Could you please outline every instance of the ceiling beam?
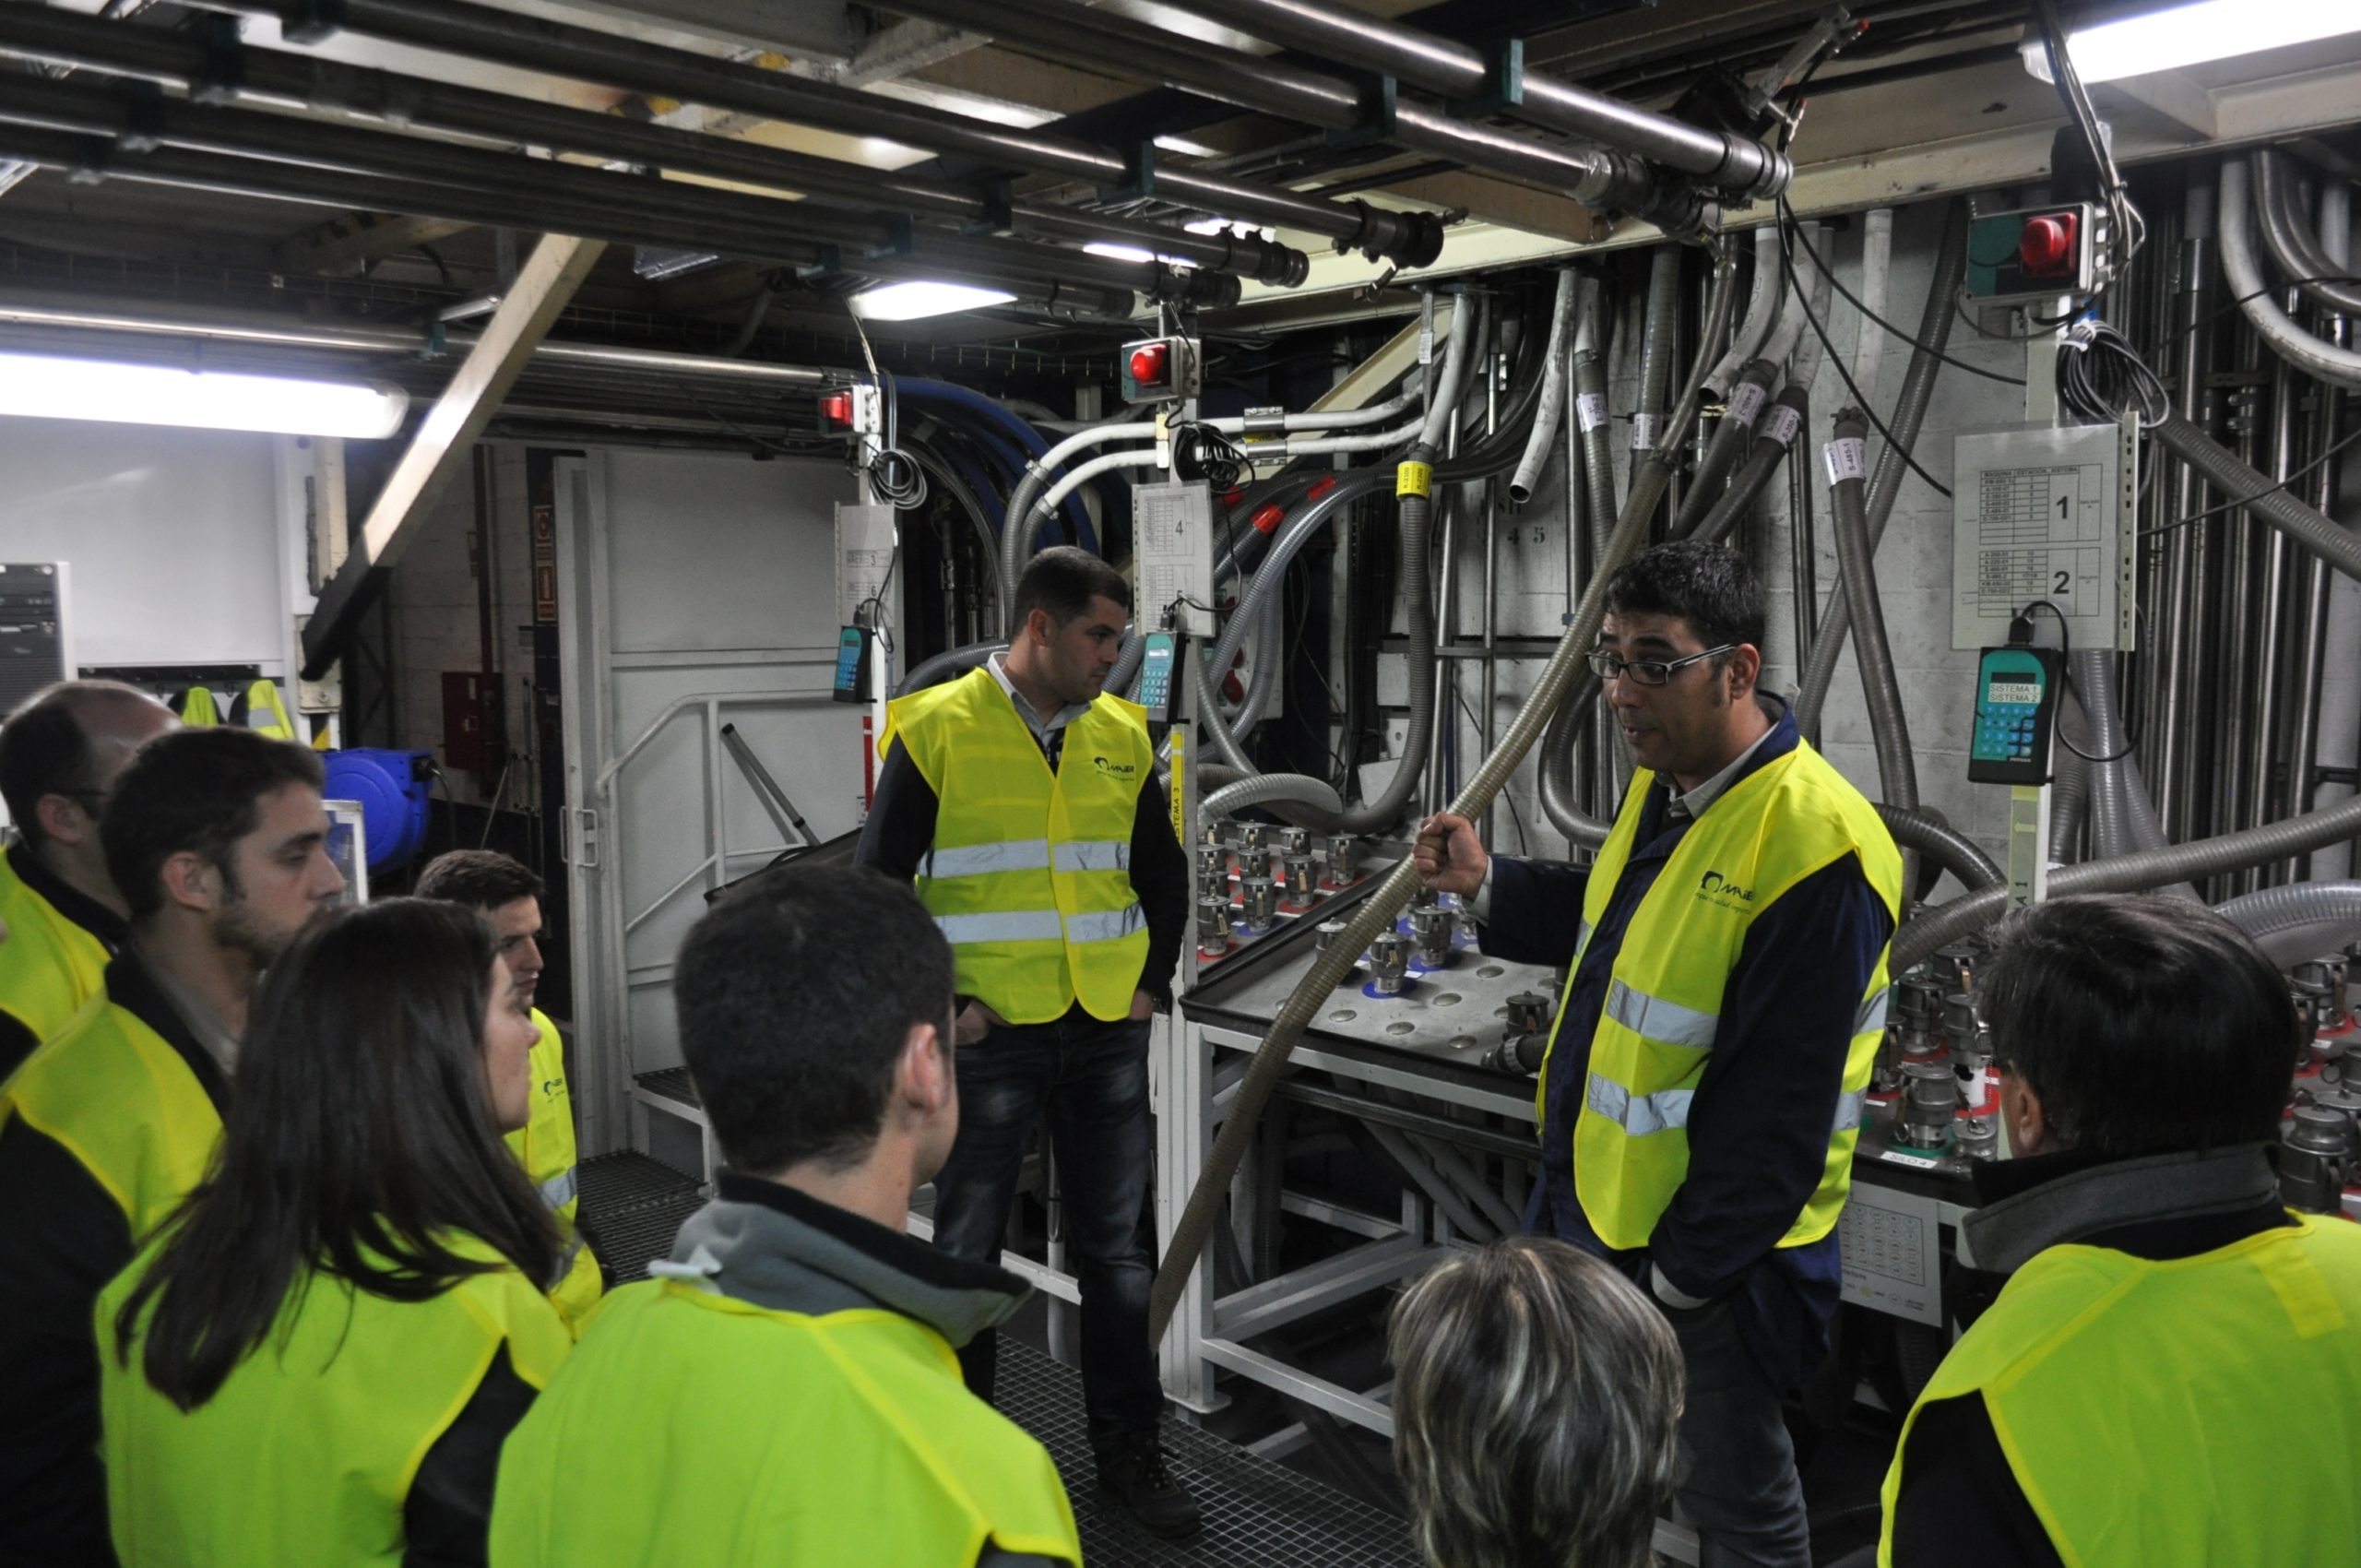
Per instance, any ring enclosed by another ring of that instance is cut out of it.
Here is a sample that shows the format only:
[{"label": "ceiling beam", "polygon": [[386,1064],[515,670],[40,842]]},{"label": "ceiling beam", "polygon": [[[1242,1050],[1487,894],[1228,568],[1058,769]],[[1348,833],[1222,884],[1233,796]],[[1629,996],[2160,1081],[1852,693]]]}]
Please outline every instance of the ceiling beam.
[{"label": "ceiling beam", "polygon": [[333,276],[365,272],[374,261],[442,240],[472,226],[445,219],[359,211],[316,226],[281,243],[275,251],[282,270],[308,274]]},{"label": "ceiling beam", "polygon": [[331,666],[425,517],[469,459],[469,454],[539,345],[605,249],[604,242],[547,234],[540,240],[451,381],[422,419],[373,504],[350,553],[319,596],[316,607],[303,630],[303,679],[319,680]]}]

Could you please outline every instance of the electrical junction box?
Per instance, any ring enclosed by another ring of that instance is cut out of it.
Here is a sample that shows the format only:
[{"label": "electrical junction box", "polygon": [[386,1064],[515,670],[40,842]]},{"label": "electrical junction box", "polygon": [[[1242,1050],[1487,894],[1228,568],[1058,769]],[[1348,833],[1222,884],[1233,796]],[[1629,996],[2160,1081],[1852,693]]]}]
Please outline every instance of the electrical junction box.
[{"label": "electrical junction box", "polygon": [[1210,486],[1203,481],[1139,484],[1133,492],[1137,571],[1134,619],[1143,630],[1171,625],[1194,636],[1210,638],[1217,632],[1214,618],[1214,552],[1217,537]]},{"label": "electrical junction box", "polygon": [[2010,622],[2036,600],[2048,601],[2064,620],[2067,644],[2076,648],[2131,650],[2135,646],[2137,424],[2129,415],[2120,424],[2019,427],[1962,434],[1954,439],[1952,647],[1977,650],[2004,641]]},{"label": "electrical junction box", "polygon": [[2106,209],[2088,203],[2069,203],[1976,216],[1971,222],[1967,241],[1966,291],[1972,303],[1991,306],[2052,302],[2064,295],[2088,296],[2097,291],[2108,276]]},{"label": "electrical junction box", "polygon": [[1165,337],[1136,341],[1123,345],[1118,360],[1125,402],[1158,402],[1180,400],[1197,397],[1202,386],[1200,361],[1195,345],[1184,337]]},{"label": "electrical junction box", "polygon": [[1968,771],[1971,782],[2036,785],[2048,784],[2054,719],[2062,684],[2060,653],[2049,648],[2012,645],[1985,649],[1979,664]]}]

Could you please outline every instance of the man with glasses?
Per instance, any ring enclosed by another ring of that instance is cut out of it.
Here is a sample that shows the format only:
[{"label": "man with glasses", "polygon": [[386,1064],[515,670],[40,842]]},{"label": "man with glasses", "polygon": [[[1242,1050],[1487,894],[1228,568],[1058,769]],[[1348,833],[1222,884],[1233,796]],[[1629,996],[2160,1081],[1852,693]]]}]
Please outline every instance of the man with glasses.
[{"label": "man with glasses", "polygon": [[1720,547],[1682,540],[1643,552],[1612,576],[1593,668],[1637,769],[1598,856],[1587,868],[1489,856],[1466,819],[1439,814],[1421,827],[1415,858],[1427,885],[1468,899],[1489,955],[1571,968],[1539,1086],[1541,1175],[1525,1222],[1617,1263],[1653,1296],[1680,1339],[1690,1386],[1680,1433],[1690,1459],[1679,1499],[1701,1535],[1703,1564],[1809,1565],[1809,1525],[1781,1405],[1823,1354],[1841,1276],[1836,1229],[1883,1016],[1887,947],[1901,903],[1901,858],[1871,805],[1801,738],[1783,702],[1756,691],[1765,619],[1760,581],[1739,555]]},{"label": "man with glasses", "polygon": [[10,934],[0,945],[0,1080],[5,1080],[42,1039],[57,1031],[100,989],[105,966],[125,935],[125,903],[108,872],[98,826],[109,793],[140,743],[176,724],[167,707],[136,687],[111,681],[70,681],[51,685],[24,701],[0,728],[0,790],[15,832],[0,862],[0,922]]}]

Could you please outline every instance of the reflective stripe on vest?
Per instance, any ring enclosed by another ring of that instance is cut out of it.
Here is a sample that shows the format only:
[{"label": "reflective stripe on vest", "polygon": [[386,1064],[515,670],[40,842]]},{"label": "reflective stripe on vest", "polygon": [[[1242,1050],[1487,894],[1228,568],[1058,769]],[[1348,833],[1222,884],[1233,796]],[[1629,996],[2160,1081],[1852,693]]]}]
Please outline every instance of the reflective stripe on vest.
[{"label": "reflective stripe on vest", "polygon": [[[2335,1218],[2287,1215],[2292,1223],[2191,1257],[2153,1262],[2090,1244],[2062,1244],[2039,1253],[2012,1275],[1996,1301],[1951,1348],[1911,1412],[1883,1485],[1880,1564],[1894,1562],[1892,1529],[1915,1421],[1937,1402],[1980,1396],[2009,1468],[2060,1559],[2070,1564],[2209,1568],[2214,1565],[2351,1562],[2361,1534],[2361,1463],[2347,1437],[2289,1441],[2288,1405],[2338,1414],[2361,1408],[2361,1229]],[[2330,1417],[2341,1435],[2350,1418]]]},{"label": "reflective stripe on vest", "polygon": [[[1690,1162],[1686,1129],[1714,1040],[1726,987],[1752,923],[1795,884],[1849,855],[1857,858],[1890,916],[1900,907],[1900,857],[1873,808],[1809,746],[1799,743],[1732,785],[1681,837],[1621,932],[1589,1051],[1572,1133],[1575,1194],[1594,1231],[1611,1248],[1642,1247],[1683,1182]],[[1856,1008],[1817,1188],[1779,1244],[1789,1247],[1815,1241],[1833,1230],[1849,1188],[1851,1153],[1882,1026],[1888,974],[1881,954]],[[1560,1029],[1590,944],[1630,864],[1654,775],[1636,774],[1587,881],[1578,956],[1558,1013]],[[1548,1129],[1548,1074],[1558,1043],[1554,1031],[1536,1105]]]},{"label": "reflective stripe on vest", "polygon": [[[554,1307],[532,1283],[504,1264],[421,1302],[395,1301],[324,1273],[296,1279],[265,1340],[238,1362],[211,1398],[184,1413],[148,1381],[142,1361],[145,1322],[127,1357],[99,1356],[101,1421],[113,1543],[125,1564],[303,1563],[398,1567],[405,1560],[403,1509],[421,1457],[452,1423],[499,1357],[532,1389],[545,1386],[573,1343]],[[148,1265],[139,1260],[99,1296],[99,1322],[111,1324]],[[440,1239],[467,1259],[499,1264],[498,1254],[473,1238],[445,1233]]]},{"label": "reflective stripe on vest", "polygon": [[544,1205],[553,1210],[572,1202],[577,1197],[577,1170],[574,1168],[569,1168],[562,1173],[539,1183],[537,1190]]},{"label": "reflective stripe on vest", "polygon": [[1718,1016],[1691,1009],[1637,991],[1619,979],[1611,980],[1605,1005],[1605,1016],[1638,1034],[1661,1043],[1699,1051],[1711,1050],[1718,1025]]},{"label": "reflective stripe on vest", "polygon": [[571,1568],[598,1563],[661,1563],[666,1568],[740,1568],[745,1564],[960,1565],[1000,1554],[1077,1565],[1083,1559],[1071,1509],[1053,1461],[1037,1440],[962,1388],[955,1354],[934,1330],[902,1313],[872,1308],[816,1313],[771,1309],[666,1278],[618,1289],[559,1378],[535,1403],[504,1443],[489,1534],[489,1560],[504,1568]]},{"label": "reflective stripe on vest", "polygon": [[896,739],[938,798],[933,846],[917,868],[914,885],[955,952],[955,986],[1015,1025],[1051,1021],[1078,1004],[1091,1016],[1109,1020],[1127,1016],[1147,952],[1149,935],[1130,879],[1130,842],[1143,790],[1154,786],[1155,757],[1141,708],[1104,694],[1067,725],[1054,768],[989,668],[890,704],[884,749]]},{"label": "reflective stripe on vest", "polygon": [[931,849],[922,863],[922,874],[933,878],[979,875],[1005,872],[1042,870],[1050,866],[1050,846],[1046,838],[1036,838]]},{"label": "reflective stripe on vest", "polygon": [[1621,1086],[1593,1073],[1587,1080],[1585,1100],[1588,1108],[1620,1126],[1629,1136],[1639,1137],[1686,1126],[1695,1091],[1687,1089],[1669,1090],[1634,1097]]}]

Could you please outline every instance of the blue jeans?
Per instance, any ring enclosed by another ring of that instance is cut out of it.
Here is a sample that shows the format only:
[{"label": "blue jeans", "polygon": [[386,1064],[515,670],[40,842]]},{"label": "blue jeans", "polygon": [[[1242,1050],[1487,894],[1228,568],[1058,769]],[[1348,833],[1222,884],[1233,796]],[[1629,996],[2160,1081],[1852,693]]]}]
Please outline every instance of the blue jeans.
[{"label": "blue jeans", "polygon": [[[1044,1112],[1056,1163],[1070,1267],[1080,1284],[1080,1357],[1090,1440],[1101,1455],[1130,1434],[1154,1431],[1164,1403],[1147,1332],[1154,1257],[1142,1224],[1153,1153],[1147,1069],[1148,1021],[1099,1021],[1077,1007],[1050,1024],[998,1027],[956,1054],[961,1123],[954,1148],[935,1182],[935,1245],[956,1257],[990,1263],[999,1258],[1029,1134]],[[959,1353],[968,1387],[989,1403],[992,1396],[997,1336],[988,1330]]]}]

